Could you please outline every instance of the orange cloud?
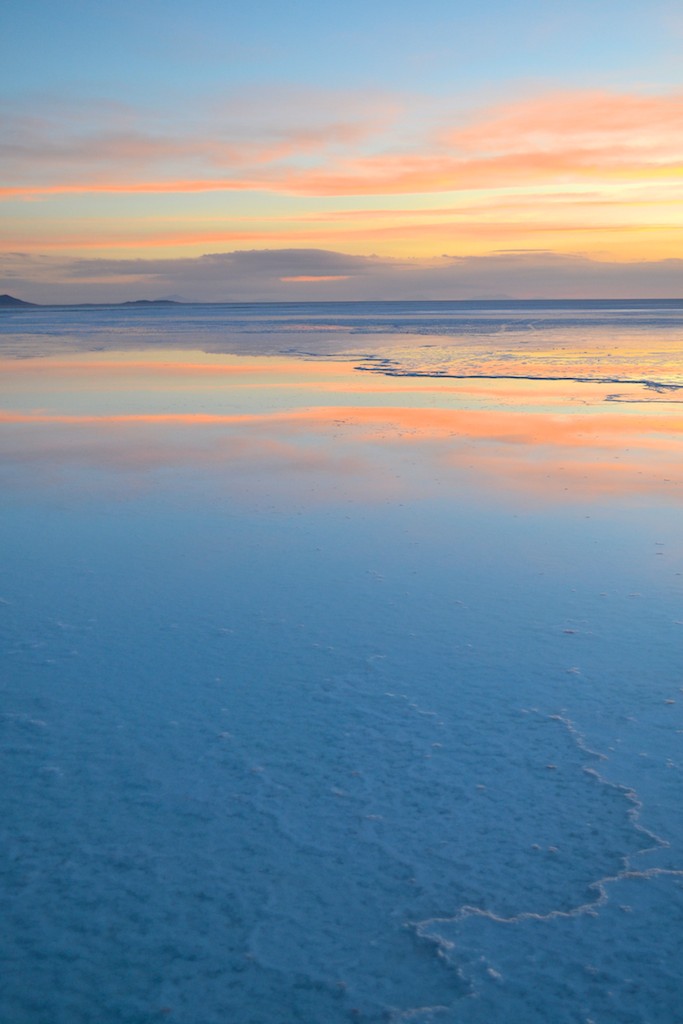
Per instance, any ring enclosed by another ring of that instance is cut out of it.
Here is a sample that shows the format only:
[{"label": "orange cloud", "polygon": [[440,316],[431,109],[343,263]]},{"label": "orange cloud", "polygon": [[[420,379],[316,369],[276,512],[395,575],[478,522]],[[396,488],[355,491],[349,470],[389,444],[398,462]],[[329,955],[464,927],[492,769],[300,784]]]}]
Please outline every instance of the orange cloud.
[{"label": "orange cloud", "polygon": [[164,180],[35,184],[0,187],[0,199],[46,197],[65,194],[174,194],[212,192],[255,191],[314,196],[377,195],[475,190],[547,183],[604,180],[616,183],[644,178],[678,180],[683,174],[683,156],[671,154],[669,160],[627,159],[619,148],[587,151],[577,147],[548,153],[536,150],[470,159],[436,153],[427,156],[389,155],[334,162],[335,168],[294,171],[289,169],[267,175],[216,179],[209,178]]},{"label": "orange cloud", "polygon": [[324,169],[285,175],[277,186],[262,186],[268,190],[320,196],[353,195],[375,195],[472,190],[578,182],[602,184],[647,179],[680,179],[683,175],[683,155],[672,155],[668,161],[647,160],[642,154],[638,159],[625,160],[625,155],[617,149],[608,149],[587,151],[578,148],[552,152],[533,150],[472,159],[436,154],[432,156],[397,156],[370,157],[343,164],[333,171]]},{"label": "orange cloud", "polygon": [[572,150],[595,151],[601,153],[624,154],[629,151],[645,151],[649,163],[661,153],[681,156],[681,139],[683,135],[683,93],[660,95],[619,94],[593,90],[576,90],[559,92],[514,103],[503,104],[493,109],[489,115],[478,119],[468,128],[456,130],[446,135],[446,140],[461,149],[477,152],[527,152],[531,149],[541,152],[562,151],[570,144]]},{"label": "orange cloud", "polygon": [[332,281],[341,281],[350,279],[350,275],[296,275],[292,276],[279,277],[279,280],[286,283],[298,283],[296,282],[312,283]]},{"label": "orange cloud", "polygon": [[[294,111],[283,111],[284,126],[251,127],[240,125],[235,142],[204,132],[194,137],[114,133],[65,140],[30,138],[8,161],[0,201],[43,201],[44,217],[5,219],[5,248],[23,250],[186,250],[243,244],[247,247],[316,245],[392,255],[435,256],[445,251],[480,255],[495,249],[547,247],[557,252],[579,251],[622,260],[671,258],[679,255],[683,225],[683,92],[655,95],[575,89],[503,104],[473,114],[468,124],[435,128],[432,117],[418,124],[414,109],[404,111],[400,140],[384,134],[397,110],[351,115],[329,124],[293,125]],[[110,210],[120,195],[141,196],[158,197],[158,209],[168,211],[168,196],[192,196],[225,192],[217,217],[193,216],[194,202],[172,215],[103,219],[93,215],[67,221],[54,201],[59,197],[112,197],[101,207]],[[413,199],[409,209],[372,209],[372,197],[451,193],[454,205],[421,211]],[[311,210],[306,201],[358,196],[354,210]],[[233,217],[234,193],[247,193],[255,214],[245,219],[243,206]],[[274,215],[264,219],[259,193],[281,198],[268,201]]]},{"label": "orange cloud", "polygon": [[32,184],[0,187],[0,197],[9,199],[14,198],[75,194],[89,194],[182,193],[259,189],[263,185],[256,179],[226,179],[194,179],[131,181],[86,181],[74,183]]},{"label": "orange cloud", "polygon": [[[30,197],[80,193],[180,193],[257,190],[304,195],[361,195],[448,191],[596,179],[616,182],[641,178],[678,179],[683,173],[683,94],[645,96],[584,90],[552,94],[500,107],[474,120],[469,127],[439,133],[421,144],[418,151],[398,151],[377,155],[342,154],[345,147],[352,151],[367,134],[366,126],[338,124],[316,129],[291,131],[283,141],[242,148],[194,140],[178,142],[181,154],[190,151],[208,166],[214,162],[234,169],[252,167],[252,173],[215,176],[114,180],[103,180],[98,174],[90,180],[6,185],[0,191],[3,198]],[[293,168],[285,162],[291,156],[335,143],[342,147],[331,166],[324,161],[314,169]],[[117,142],[110,156],[120,155],[122,168],[130,158],[166,152],[171,143],[134,138],[131,151]]]}]

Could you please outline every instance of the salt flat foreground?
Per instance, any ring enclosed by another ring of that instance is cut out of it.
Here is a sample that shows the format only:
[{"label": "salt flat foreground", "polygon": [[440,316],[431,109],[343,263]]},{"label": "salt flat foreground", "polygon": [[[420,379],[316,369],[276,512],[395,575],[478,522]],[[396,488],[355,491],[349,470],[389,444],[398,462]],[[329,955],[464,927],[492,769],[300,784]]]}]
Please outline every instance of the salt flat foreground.
[{"label": "salt flat foreground", "polygon": [[681,305],[407,305],[207,307],[21,311],[0,317],[0,523],[5,542],[0,575],[2,908],[0,1018],[14,1024],[143,1024],[161,1019],[192,1024],[331,1024],[353,1020],[499,1024],[675,1024],[683,1004],[683,824],[680,812],[683,606]]}]

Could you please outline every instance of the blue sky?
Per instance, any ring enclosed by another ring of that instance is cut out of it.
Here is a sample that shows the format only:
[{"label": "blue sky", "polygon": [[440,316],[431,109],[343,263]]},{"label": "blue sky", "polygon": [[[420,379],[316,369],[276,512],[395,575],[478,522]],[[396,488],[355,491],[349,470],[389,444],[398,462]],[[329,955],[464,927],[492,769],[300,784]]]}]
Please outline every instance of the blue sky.
[{"label": "blue sky", "polygon": [[3,89],[12,96],[49,90],[80,95],[85,86],[124,99],[164,102],[165,97],[276,83],[425,92],[450,97],[454,88],[496,89],[499,84],[542,78],[560,80],[564,85],[659,86],[679,82],[683,19],[680,5],[664,3],[602,2],[555,3],[505,0],[476,5],[443,0],[428,0],[424,3],[350,0],[343,5],[330,6],[303,0],[285,3],[268,0],[255,5],[198,0],[191,5],[171,0],[122,1],[115,5],[67,0],[57,4],[36,0],[9,0],[3,11]]}]

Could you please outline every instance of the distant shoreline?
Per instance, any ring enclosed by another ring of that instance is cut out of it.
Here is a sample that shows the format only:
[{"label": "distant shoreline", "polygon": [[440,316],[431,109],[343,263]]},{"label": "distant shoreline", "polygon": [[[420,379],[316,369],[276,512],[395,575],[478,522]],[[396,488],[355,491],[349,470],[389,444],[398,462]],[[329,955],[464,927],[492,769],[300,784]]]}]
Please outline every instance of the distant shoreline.
[{"label": "distant shoreline", "polygon": [[8,295],[0,295],[0,311],[42,310],[53,309],[84,309],[129,308],[133,309],[191,307],[201,306],[242,308],[247,307],[305,307],[336,308],[340,306],[360,308],[381,305],[398,309],[418,305],[424,307],[488,308],[533,307],[539,309],[574,308],[578,307],[600,309],[607,306],[618,305],[625,308],[668,306],[675,308],[683,308],[683,298],[621,298],[615,297],[593,298],[561,298],[433,299],[295,300],[206,300],[139,299],[114,302],[79,302],[41,303],[31,302]]}]

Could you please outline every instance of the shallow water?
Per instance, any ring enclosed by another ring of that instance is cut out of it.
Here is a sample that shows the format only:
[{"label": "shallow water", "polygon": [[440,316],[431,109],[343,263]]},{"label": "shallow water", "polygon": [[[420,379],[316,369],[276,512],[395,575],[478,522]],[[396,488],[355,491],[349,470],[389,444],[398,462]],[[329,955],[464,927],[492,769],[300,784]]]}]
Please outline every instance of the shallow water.
[{"label": "shallow water", "polygon": [[680,304],[611,305],[359,304],[355,307],[191,307],[21,311],[0,317],[2,536],[7,539],[0,577],[2,732],[2,1019],[22,1024],[131,1024],[165,1019],[189,1024],[365,1021],[674,1024],[683,1002],[683,826],[680,813],[683,605]]}]

